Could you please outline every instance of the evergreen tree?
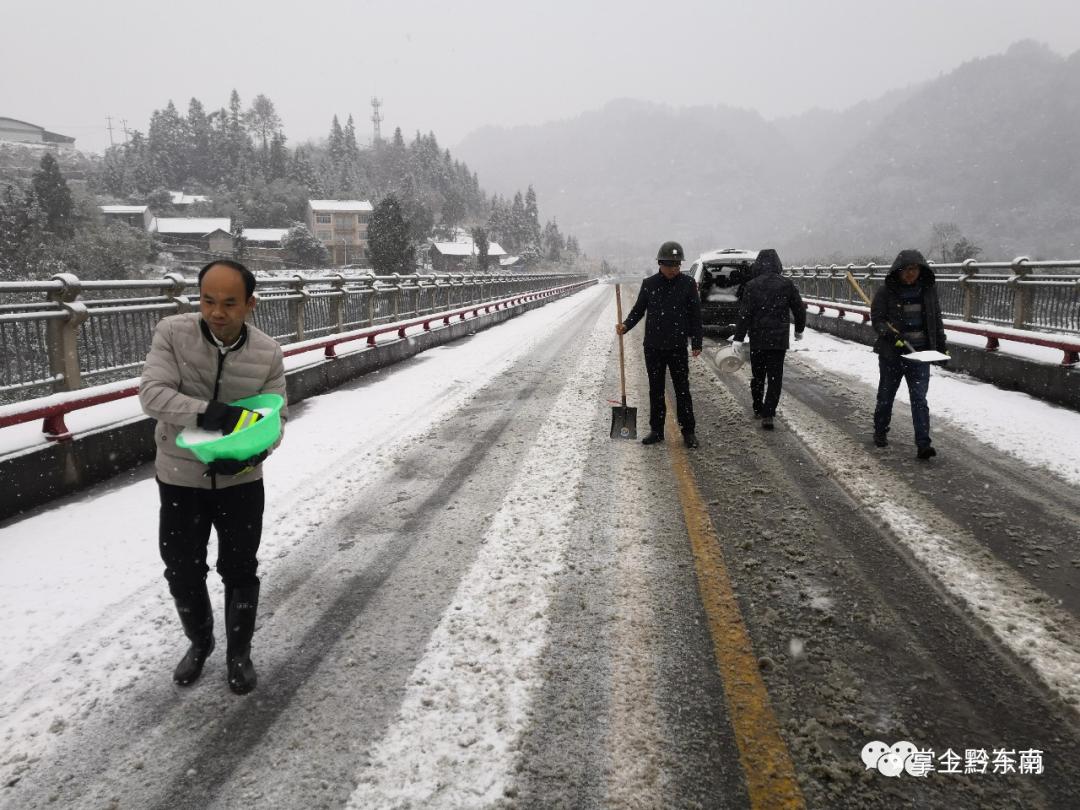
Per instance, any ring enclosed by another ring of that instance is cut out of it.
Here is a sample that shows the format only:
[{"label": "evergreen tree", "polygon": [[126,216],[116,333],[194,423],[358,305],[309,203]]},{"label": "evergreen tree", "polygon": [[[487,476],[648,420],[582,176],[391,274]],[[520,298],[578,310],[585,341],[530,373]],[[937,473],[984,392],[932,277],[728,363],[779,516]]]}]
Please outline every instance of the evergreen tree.
[{"label": "evergreen tree", "polygon": [[188,174],[186,158],[189,151],[186,121],[180,117],[171,99],[163,110],[154,110],[150,120],[147,141],[147,150],[153,173],[163,183],[170,188],[176,188],[182,185]]},{"label": "evergreen tree", "polygon": [[374,209],[368,229],[371,261],[376,273],[383,275],[394,273],[409,274],[413,272],[413,248],[408,236],[408,226],[402,214],[401,207],[396,197],[392,194],[385,197]]},{"label": "evergreen tree", "polygon": [[273,103],[268,97],[262,94],[258,94],[253,101],[251,106],[245,115],[245,120],[251,132],[260,138],[262,147],[265,151],[269,151],[269,138],[280,130],[282,125]]},{"label": "evergreen tree", "polygon": [[320,185],[315,170],[310,161],[305,150],[298,146],[294,152],[289,171],[289,179],[294,183],[304,187],[313,198],[319,198],[321,193]]},{"label": "evergreen tree", "polygon": [[287,257],[292,261],[305,267],[324,267],[330,264],[329,252],[324,244],[314,237],[306,225],[301,222],[297,221],[292,224],[281,243]]},{"label": "evergreen tree", "polygon": [[539,246],[541,242],[541,232],[537,200],[537,195],[532,185],[529,184],[525,197],[524,207],[527,226],[527,243]]},{"label": "evergreen tree", "polygon": [[267,170],[267,177],[272,180],[288,178],[290,169],[288,151],[285,145],[286,139],[283,133],[275,132],[271,138]]},{"label": "evergreen tree", "polygon": [[238,210],[232,221],[231,233],[233,238],[233,258],[241,262],[246,252],[246,240],[243,235],[245,224],[245,220],[242,210]]},{"label": "evergreen tree", "polygon": [[560,232],[555,221],[551,220],[546,224],[543,232],[542,241],[543,254],[548,260],[556,262],[561,261],[565,247],[565,243],[564,238]]},{"label": "evergreen tree", "polygon": [[515,195],[510,210],[509,227],[513,237],[509,240],[511,249],[518,250],[530,242],[531,230],[522,195],[519,190]]},{"label": "evergreen tree", "polygon": [[211,146],[211,126],[210,121],[201,102],[193,96],[189,103],[187,119],[187,156],[188,178],[203,183],[213,183],[213,158]]},{"label": "evergreen tree", "polygon": [[245,125],[245,120],[240,98],[235,88],[231,93],[226,125],[229,182],[237,186],[246,184],[252,178],[255,160],[254,152]]},{"label": "evergreen tree", "polygon": [[482,227],[476,227],[471,230],[471,236],[477,251],[477,268],[479,272],[486,272],[488,267],[488,257],[489,248],[488,233],[486,229]]},{"label": "evergreen tree", "polygon": [[46,219],[33,193],[24,193],[18,186],[6,185],[0,195],[0,280],[9,281],[36,278],[47,254]]},{"label": "evergreen tree", "polygon": [[123,199],[127,197],[133,190],[129,182],[128,169],[123,146],[114,146],[106,150],[102,164],[101,182],[104,189],[112,196]]},{"label": "evergreen tree", "polygon": [[461,195],[455,189],[451,189],[446,196],[441,209],[440,223],[444,231],[449,231],[458,226],[465,218],[466,214],[465,205]]},{"label": "evergreen tree", "polygon": [[339,176],[345,161],[345,136],[336,114],[334,114],[332,121],[328,141],[328,156],[334,174]]},{"label": "evergreen tree", "polygon": [[70,189],[60,171],[59,165],[51,153],[46,152],[41,159],[39,168],[34,171],[31,183],[34,198],[43,213],[45,228],[52,234],[62,237],[70,236],[74,229],[74,206]]},{"label": "evergreen tree", "polygon": [[132,188],[136,194],[145,196],[161,185],[157,175],[150,161],[145,138],[139,131],[135,130],[131,134],[130,139],[125,149],[126,162],[129,168]]}]

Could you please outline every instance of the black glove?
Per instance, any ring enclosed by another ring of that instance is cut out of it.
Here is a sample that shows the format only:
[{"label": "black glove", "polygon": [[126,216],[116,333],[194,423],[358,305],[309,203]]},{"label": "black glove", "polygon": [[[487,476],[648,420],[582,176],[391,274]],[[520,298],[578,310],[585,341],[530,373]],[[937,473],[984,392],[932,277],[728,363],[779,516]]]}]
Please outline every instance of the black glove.
[{"label": "black glove", "polygon": [[197,423],[198,427],[213,431],[218,430],[224,435],[228,435],[261,419],[262,415],[257,412],[214,400],[209,402],[206,411],[197,416]]},{"label": "black glove", "polygon": [[233,476],[245,474],[253,469],[267,458],[269,451],[264,451],[261,453],[245,460],[227,459],[217,459],[209,463],[204,478],[213,475],[224,475]]}]

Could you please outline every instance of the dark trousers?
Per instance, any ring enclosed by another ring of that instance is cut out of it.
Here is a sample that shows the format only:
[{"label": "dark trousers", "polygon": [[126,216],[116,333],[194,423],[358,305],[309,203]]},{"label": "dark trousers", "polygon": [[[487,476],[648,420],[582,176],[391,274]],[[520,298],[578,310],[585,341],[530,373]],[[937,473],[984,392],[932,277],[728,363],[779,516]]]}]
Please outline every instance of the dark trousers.
[{"label": "dark trousers", "polygon": [[663,435],[666,416],[665,385],[665,372],[669,370],[675,392],[678,422],[683,433],[692,433],[695,429],[695,422],[689,384],[689,366],[687,349],[669,350],[654,349],[646,347],[644,353],[649,384],[650,406],[650,429]]},{"label": "dark trousers", "polygon": [[262,480],[223,489],[211,490],[165,484],[159,480],[160,501],[159,548],[171,594],[178,600],[189,600],[194,596],[205,592],[205,580],[209,569],[206,563],[208,545],[211,528],[216,529],[218,538],[218,556],[216,569],[228,589],[258,584],[256,555],[260,544],[264,505],[264,491]]},{"label": "dark trousers", "polygon": [[783,372],[786,350],[776,349],[755,350],[751,349],[750,358],[752,376],[750,386],[754,411],[762,416],[774,417],[782,389]]},{"label": "dark trousers", "polygon": [[878,434],[887,434],[891,420],[893,405],[901,380],[906,380],[909,393],[916,445],[920,447],[930,446],[930,419],[927,397],[930,375],[930,364],[912,361],[903,361],[900,356],[888,357],[879,355],[879,380],[874,417],[874,431]]}]

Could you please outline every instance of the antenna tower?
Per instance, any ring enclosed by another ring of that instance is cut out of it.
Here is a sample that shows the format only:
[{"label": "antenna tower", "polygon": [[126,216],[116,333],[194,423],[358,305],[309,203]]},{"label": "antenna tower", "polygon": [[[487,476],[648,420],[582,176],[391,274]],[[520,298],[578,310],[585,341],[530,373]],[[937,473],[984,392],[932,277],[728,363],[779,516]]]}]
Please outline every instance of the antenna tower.
[{"label": "antenna tower", "polygon": [[382,104],[381,100],[376,97],[372,97],[371,102],[373,113],[371,119],[373,123],[373,131],[374,143],[381,142],[381,125],[382,117],[380,113],[380,108]]}]

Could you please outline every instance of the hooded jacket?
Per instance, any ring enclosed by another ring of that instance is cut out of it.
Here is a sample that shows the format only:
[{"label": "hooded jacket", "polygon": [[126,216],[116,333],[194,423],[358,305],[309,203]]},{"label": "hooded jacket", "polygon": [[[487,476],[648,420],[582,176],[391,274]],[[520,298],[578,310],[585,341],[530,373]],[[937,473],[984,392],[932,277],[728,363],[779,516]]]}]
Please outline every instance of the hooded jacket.
[{"label": "hooded jacket", "polygon": [[[158,421],[155,430],[156,451],[155,468],[158,479],[167,484],[204,489],[219,489],[255,481],[262,477],[262,465],[243,475],[230,476],[224,475],[206,476],[207,466],[196,458],[191,451],[176,446],[176,437],[183,428],[196,426],[198,415],[205,411],[210,400],[229,402],[262,393],[274,393],[287,397],[282,349],[274,339],[251,325],[244,325],[238,345],[222,354],[198,312],[165,317],[156,327],[141,379],[139,397],[144,412]],[[281,412],[283,423],[287,415],[287,406]]]},{"label": "hooded jacket", "polygon": [[791,280],[782,276],[783,268],[777,252],[771,249],[761,250],[750,269],[751,280],[747,282],[740,301],[739,316],[734,335],[734,341],[741,341],[749,333],[751,351],[774,350],[788,350],[790,326],[794,320],[795,331],[800,334],[805,330],[806,316],[805,307],[797,288]]},{"label": "hooded jacket", "polygon": [[645,349],[686,351],[686,343],[689,338],[693,350],[701,350],[703,342],[703,334],[700,301],[696,283],[690,276],[680,273],[670,280],[658,272],[643,281],[637,300],[623,322],[627,332],[647,314],[644,342]]},{"label": "hooded jacket", "polygon": [[926,332],[928,349],[944,352],[946,348],[946,337],[936,287],[935,274],[919,250],[901,250],[894,260],[884,282],[874,295],[871,307],[871,325],[879,335],[874,345],[874,351],[886,358],[895,358],[906,351],[896,348],[897,335],[889,325],[902,331],[903,321],[903,307],[899,291],[903,285],[899,277],[900,270],[913,263],[921,268],[917,284],[922,288],[922,309]]}]

